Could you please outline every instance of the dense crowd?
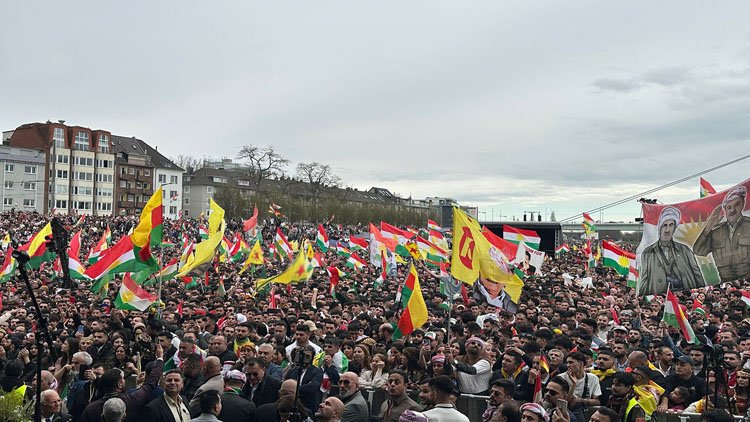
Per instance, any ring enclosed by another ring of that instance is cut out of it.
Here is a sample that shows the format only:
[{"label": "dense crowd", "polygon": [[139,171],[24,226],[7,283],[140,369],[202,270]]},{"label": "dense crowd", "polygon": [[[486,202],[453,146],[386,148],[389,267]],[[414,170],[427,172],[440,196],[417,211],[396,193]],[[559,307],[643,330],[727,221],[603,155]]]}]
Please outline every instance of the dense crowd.
[{"label": "dense crowd", "polygon": [[[90,290],[91,282],[77,282],[74,289],[64,289],[52,265],[30,271],[31,280],[54,343],[38,349],[39,323],[23,283],[16,276],[1,286],[3,314],[0,318],[0,385],[6,396],[18,394],[33,402],[33,391],[40,386],[42,417],[46,421],[283,421],[289,420],[368,421],[372,413],[381,421],[469,421],[455,406],[462,396],[487,402],[482,421],[648,421],[656,413],[704,412],[711,421],[731,420],[730,414],[744,416],[750,406],[750,320],[742,292],[748,286],[740,281],[678,294],[700,343],[687,344],[677,329],[663,322],[663,297],[637,297],[625,279],[606,267],[585,271],[586,257],[576,250],[548,258],[538,276],[528,276],[515,315],[494,307],[468,285],[468,294],[449,297],[440,292],[440,270],[415,262],[429,313],[429,322],[406,337],[394,339],[394,327],[402,310],[395,298],[409,271],[408,265],[401,265],[378,287],[375,283],[381,271],[370,264],[358,272],[345,267],[345,260],[331,248],[308,282],[275,287],[269,292],[255,292],[256,278],[280,273],[289,263],[268,256],[267,248],[280,225],[290,241],[315,240],[316,225],[291,223],[270,218],[260,222],[267,264],[239,275],[242,261],[216,262],[192,288],[182,279],[167,280],[161,287],[162,304],[143,312],[118,310],[114,305],[121,278],[117,276],[104,295]],[[114,242],[138,223],[136,217],[67,217],[63,218],[71,232],[81,230],[83,255],[97,242],[108,225]],[[199,240],[199,220],[165,220],[164,240],[178,246],[154,250],[163,264],[181,256],[184,236]],[[21,244],[49,222],[49,216],[11,212],[0,214],[0,229]],[[332,243],[368,232],[367,226],[341,226],[330,222],[326,227]],[[326,266],[347,271],[332,296]],[[386,396],[380,408],[372,409],[363,391],[373,389]],[[242,234],[242,221],[228,221],[227,238]],[[36,356],[42,353],[42,379],[36,380]],[[155,294],[159,284],[152,280],[144,286]],[[579,282],[585,275],[593,278],[591,285]]]}]

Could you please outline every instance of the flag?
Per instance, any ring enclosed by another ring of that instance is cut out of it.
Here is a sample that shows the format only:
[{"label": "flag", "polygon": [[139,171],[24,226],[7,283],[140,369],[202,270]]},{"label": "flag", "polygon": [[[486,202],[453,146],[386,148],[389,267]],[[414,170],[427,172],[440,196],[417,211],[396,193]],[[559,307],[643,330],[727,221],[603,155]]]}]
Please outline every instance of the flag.
[{"label": "flag", "polygon": [[84,275],[92,279],[97,280],[109,273],[138,272],[150,267],[154,271],[158,271],[158,265],[154,259],[148,262],[143,262],[137,259],[132,241],[130,236],[123,236],[119,241],[102,256],[97,262],[90,266],[85,270]]},{"label": "flag", "polygon": [[336,266],[329,266],[326,270],[328,274],[329,278],[329,294],[334,298],[336,298],[336,287],[338,286],[340,278],[345,274],[339,270]]},{"label": "flag", "polygon": [[716,190],[714,188],[708,181],[701,177],[700,178],[699,182],[700,192],[700,198],[703,198],[710,195],[715,194],[716,194]]},{"label": "flag", "polygon": [[162,187],[160,186],[154,193],[142,210],[138,224],[130,237],[132,241],[134,253],[137,260],[148,265],[158,268],[158,264],[151,253],[151,247],[161,246],[163,231],[163,218]]},{"label": "flag", "polygon": [[692,313],[696,313],[704,317],[706,316],[706,311],[701,302],[696,299],[693,299],[693,306]]},{"label": "flag", "polygon": [[367,263],[363,258],[359,257],[356,253],[351,253],[353,254],[348,257],[346,265],[349,267],[354,269],[358,271],[365,267]]},{"label": "flag", "polygon": [[499,251],[500,251],[505,258],[507,262],[512,263],[514,262],[518,253],[518,249],[519,245],[515,243],[506,240],[498,236],[486,227],[482,227],[482,234],[487,240],[493,246]]},{"label": "flag", "polygon": [[451,273],[454,277],[472,286],[480,275],[480,250],[488,250],[487,240],[482,234],[478,223],[458,208],[454,206],[453,211],[453,248],[451,260]]},{"label": "flag", "polygon": [[208,230],[204,225],[199,225],[199,235],[202,241],[208,239],[209,235]]},{"label": "flag", "polygon": [[316,239],[316,245],[324,252],[328,252],[329,246],[329,239],[327,234],[325,230],[322,225],[323,224],[318,224]]},{"label": "flag", "polygon": [[596,232],[596,228],[594,219],[588,214],[584,212],[583,214],[582,212],[583,217],[583,221],[582,225],[586,234],[590,234]]},{"label": "flag", "polygon": [[123,278],[121,287],[115,302],[115,307],[119,309],[145,311],[150,306],[158,299],[156,296],[152,295],[134,282],[130,276],[130,274],[126,274]]},{"label": "flag", "polygon": [[614,307],[611,308],[611,311],[614,323],[617,325],[621,325],[618,313]]},{"label": "flag", "polygon": [[386,280],[388,272],[387,271],[388,265],[387,267],[386,251],[381,249],[381,263],[380,272],[378,278],[374,281],[373,288],[377,290],[381,287],[384,281]]},{"label": "flag", "polygon": [[343,257],[347,258],[351,255],[351,251],[339,242],[336,247],[337,253],[339,255]]},{"label": "flag", "polygon": [[17,266],[17,263],[15,259],[12,255],[14,249],[10,245],[6,251],[4,260],[2,266],[0,269],[0,283],[4,283],[10,280]]},{"label": "flag", "polygon": [[440,232],[442,229],[435,221],[428,219],[427,221],[427,225],[428,231],[436,231]]},{"label": "flag", "polygon": [[80,217],[77,221],[72,227],[72,228],[76,228],[80,226],[80,225],[84,223],[86,215],[84,214],[80,216]]},{"label": "flag", "polygon": [[412,263],[410,267],[410,272],[402,289],[402,299],[408,296],[406,303],[393,336],[394,341],[404,336],[411,334],[414,330],[423,326],[428,321],[428,314],[427,307],[423,298],[416,269]]},{"label": "flag", "polygon": [[541,379],[543,374],[539,371],[536,375],[534,382],[533,398],[532,402],[541,405],[543,404],[542,386]]},{"label": "flag", "polygon": [[445,250],[449,250],[448,244],[441,232],[432,230],[428,231],[428,240],[440,248]]},{"label": "flag", "polygon": [[208,234],[209,238],[201,242],[195,247],[195,253],[192,259],[188,259],[188,262],[180,270],[177,277],[184,277],[188,275],[192,272],[201,272],[203,265],[208,263],[213,259],[217,247],[223,238],[226,226],[224,218],[224,209],[219,206],[213,199],[210,199],[210,209]]},{"label": "flag", "polygon": [[48,223],[24,245],[19,248],[19,249],[28,253],[30,260],[27,265],[29,268],[38,269],[43,262],[50,262],[54,260],[55,255],[52,251],[48,251],[46,242],[48,236],[52,236],[51,224]]},{"label": "flag", "polygon": [[593,254],[593,252],[590,241],[588,241],[584,244],[583,251],[586,256],[585,267],[586,271],[587,270],[596,266],[596,260]]},{"label": "flag", "polygon": [[6,234],[1,243],[0,242],[0,246],[4,252],[5,251],[6,251],[11,243],[12,243],[9,232],[8,234],[7,232]]},{"label": "flag", "polygon": [[68,266],[71,279],[80,280],[90,280],[85,274],[86,269],[78,259],[72,256],[68,256]]},{"label": "flag", "polygon": [[242,260],[244,254],[248,252],[249,250],[248,246],[240,236],[236,236],[235,241],[229,252],[229,254],[233,262],[238,262]]},{"label": "flag", "polygon": [[168,281],[174,279],[178,273],[179,263],[177,258],[173,258],[169,263],[158,272],[155,276],[155,278],[159,278],[163,281]]},{"label": "flag", "polygon": [[365,238],[350,237],[349,241],[349,245],[353,252],[354,251],[359,251],[365,253],[368,251],[368,242]]},{"label": "flag", "polygon": [[419,236],[416,236],[416,245],[418,248],[419,253],[423,259],[427,257],[427,255],[435,255],[439,256],[444,259],[447,259],[449,253],[444,249],[425,239]]},{"label": "flag", "polygon": [[304,251],[300,251],[286,270],[275,276],[257,280],[256,283],[256,290],[260,291],[270,283],[285,284],[308,280],[312,273],[308,269],[306,254]]},{"label": "flag", "polygon": [[90,251],[87,260],[89,264],[93,264],[97,262],[102,254],[109,248],[111,240],[111,232],[108,225],[107,225],[100,239],[94,247]]},{"label": "flag", "polygon": [[414,235],[407,231],[399,229],[385,222],[381,222],[381,226],[380,228],[382,235],[393,240],[395,244],[395,253],[407,258],[411,255],[406,247],[407,241],[411,239]]},{"label": "flag", "polygon": [[115,276],[109,272],[102,277],[98,280],[95,281],[89,289],[93,292],[97,294],[101,299],[107,296],[109,288],[109,284]]},{"label": "flag", "polygon": [[631,265],[629,269],[628,275],[627,278],[627,287],[636,288],[638,282],[639,274],[638,270],[635,266]]},{"label": "flag", "polygon": [[408,241],[406,245],[406,248],[409,254],[414,260],[421,260],[422,258],[421,254],[420,253],[419,248],[415,242],[413,241]]},{"label": "flag", "polygon": [[503,225],[503,238],[508,241],[517,244],[522,242],[534,249],[539,250],[540,238],[536,231],[517,228],[507,225]]},{"label": "flag", "polygon": [[263,254],[260,243],[257,239],[256,241],[243,265],[239,273],[240,274],[244,273],[250,265],[262,265],[264,261],[263,258]]},{"label": "flag", "polygon": [[697,338],[676,297],[668,287],[666,300],[664,306],[663,320],[669,325],[676,328],[679,328],[683,336],[688,342],[688,343],[697,344],[698,342]]},{"label": "flag", "polygon": [[243,221],[243,230],[245,233],[253,231],[257,228],[258,209],[255,205],[254,208],[253,215],[249,218],[248,219]]},{"label": "flag", "polygon": [[193,257],[193,253],[195,245],[193,242],[189,242],[183,245],[183,250],[179,262],[179,269],[188,264]]},{"label": "flag", "polygon": [[619,274],[623,276],[627,276],[631,265],[631,260],[635,260],[635,255],[622,249],[612,242],[605,240],[602,243],[603,254],[602,252],[602,262],[603,266],[613,268]]},{"label": "flag", "polygon": [[749,293],[746,291],[742,290],[741,292],[742,296],[741,300],[748,306],[750,307],[750,293]]},{"label": "flag", "polygon": [[78,260],[80,255],[81,243],[81,231],[77,231],[73,236],[70,241],[68,255]]},{"label": "flag", "polygon": [[566,243],[562,243],[557,249],[556,247],[555,254],[558,255],[564,253],[566,253],[570,251],[570,249]]},{"label": "flag", "polygon": [[285,259],[289,259],[292,254],[292,247],[285,236],[280,227],[278,227],[276,233],[274,240],[274,248],[275,252],[281,261]]},{"label": "flag", "polygon": [[270,213],[277,217],[284,217],[284,214],[280,212],[280,211],[282,207],[274,203],[272,203],[269,207],[269,213]]}]

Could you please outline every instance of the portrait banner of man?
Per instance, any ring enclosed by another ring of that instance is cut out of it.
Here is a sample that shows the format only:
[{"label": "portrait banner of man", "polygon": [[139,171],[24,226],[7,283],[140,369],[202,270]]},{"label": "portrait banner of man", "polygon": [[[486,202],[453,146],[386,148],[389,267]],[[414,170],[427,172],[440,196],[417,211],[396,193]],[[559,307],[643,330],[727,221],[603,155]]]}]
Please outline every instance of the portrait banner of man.
[{"label": "portrait banner of man", "polygon": [[668,287],[673,291],[689,290],[744,278],[750,276],[750,219],[746,214],[746,198],[750,180],[746,180],[740,184],[721,192],[700,199],[669,205],[643,203],[643,236],[637,251],[637,263],[639,274],[637,289],[639,295],[665,294]]}]

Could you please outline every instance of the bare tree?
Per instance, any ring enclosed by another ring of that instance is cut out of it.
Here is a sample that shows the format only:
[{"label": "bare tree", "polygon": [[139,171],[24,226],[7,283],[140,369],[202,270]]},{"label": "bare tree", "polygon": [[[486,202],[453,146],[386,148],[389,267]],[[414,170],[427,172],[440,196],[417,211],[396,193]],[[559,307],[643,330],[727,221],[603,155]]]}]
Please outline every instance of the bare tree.
[{"label": "bare tree", "polygon": [[336,175],[334,175],[330,165],[314,162],[310,162],[308,163],[299,163],[296,168],[297,177],[302,181],[307,183],[315,201],[317,201],[323,188],[330,187],[336,187],[340,185],[341,179]]},{"label": "bare tree", "polygon": [[259,190],[262,179],[268,179],[274,176],[279,177],[284,176],[284,168],[288,165],[290,161],[277,152],[272,146],[260,147],[252,145],[244,145],[238,154],[236,158],[246,160],[251,172],[250,176],[253,180],[257,193]]},{"label": "bare tree", "polygon": [[181,154],[174,157],[170,160],[175,163],[175,164],[183,169],[188,170],[188,168],[192,168],[194,170],[198,169],[202,167],[202,161],[195,157],[188,155]]}]

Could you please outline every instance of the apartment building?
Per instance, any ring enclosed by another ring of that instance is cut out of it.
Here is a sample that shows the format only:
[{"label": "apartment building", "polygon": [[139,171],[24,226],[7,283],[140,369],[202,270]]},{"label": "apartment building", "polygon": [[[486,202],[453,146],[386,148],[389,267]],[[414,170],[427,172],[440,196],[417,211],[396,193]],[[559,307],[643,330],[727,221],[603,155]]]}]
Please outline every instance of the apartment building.
[{"label": "apartment building", "polygon": [[[44,211],[43,180],[45,165],[44,155],[38,150],[11,147],[3,144],[0,148],[0,168],[2,172],[0,176],[1,189],[0,195],[2,206],[0,210],[5,211],[13,209],[25,211],[36,211],[40,213]],[[11,132],[3,134],[9,136]]]},{"label": "apartment building", "polygon": [[7,137],[8,146],[17,148],[39,150],[44,158],[44,171],[39,179],[42,185],[42,212],[53,210],[57,213],[72,213],[102,215],[111,215],[114,208],[114,155],[112,151],[111,132],[103,130],[94,130],[85,127],[65,125],[64,121],[52,122],[34,123],[21,125]]}]

